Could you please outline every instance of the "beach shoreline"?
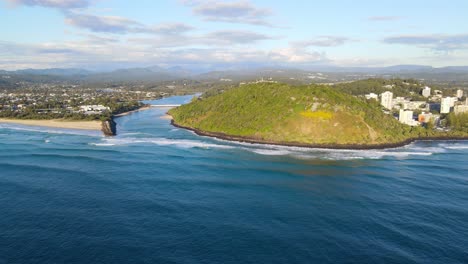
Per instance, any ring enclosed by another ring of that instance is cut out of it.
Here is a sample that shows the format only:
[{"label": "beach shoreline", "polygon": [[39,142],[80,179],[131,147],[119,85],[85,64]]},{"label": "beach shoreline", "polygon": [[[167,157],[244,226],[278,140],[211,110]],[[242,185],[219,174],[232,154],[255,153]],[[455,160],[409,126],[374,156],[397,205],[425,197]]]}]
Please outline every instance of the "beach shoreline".
[{"label": "beach shoreline", "polygon": [[102,127],[102,121],[77,121],[60,119],[44,120],[34,120],[12,119],[0,118],[0,123],[9,124],[16,124],[30,126],[48,127],[55,128],[71,129],[86,130],[92,130],[101,131]]},{"label": "beach shoreline", "polygon": [[175,127],[185,129],[191,131],[200,136],[210,137],[235,142],[257,144],[281,146],[322,149],[332,149],[355,150],[389,149],[402,147],[410,144],[416,141],[434,141],[441,140],[439,141],[450,140],[468,140],[468,137],[446,136],[431,137],[411,138],[403,141],[392,143],[368,144],[370,145],[356,144],[312,144],[288,142],[278,142],[265,140],[255,139],[247,137],[237,136],[233,136],[221,133],[212,132],[208,132],[197,129],[179,125],[172,118],[171,125]]},{"label": "beach shoreline", "polygon": [[170,115],[166,113],[166,115],[160,117],[160,119],[169,120],[173,120],[173,117]]},{"label": "beach shoreline", "polygon": [[74,120],[60,119],[41,120],[25,119],[18,119],[0,118],[0,124],[16,124],[28,126],[45,127],[53,128],[70,129],[84,130],[101,131],[106,136],[112,136],[116,135],[115,123],[113,119],[116,118],[129,115],[133,113],[146,110],[151,109],[151,106],[144,106],[140,108],[135,110],[134,110],[115,115],[113,115],[112,120],[104,121],[95,120],[91,121]]}]

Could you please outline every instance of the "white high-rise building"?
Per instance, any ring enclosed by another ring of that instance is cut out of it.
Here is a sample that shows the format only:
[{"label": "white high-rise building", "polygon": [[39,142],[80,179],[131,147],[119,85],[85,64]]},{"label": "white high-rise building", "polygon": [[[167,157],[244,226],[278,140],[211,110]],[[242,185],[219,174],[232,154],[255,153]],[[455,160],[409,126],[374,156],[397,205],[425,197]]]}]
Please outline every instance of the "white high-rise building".
[{"label": "white high-rise building", "polygon": [[392,109],[393,105],[393,93],[389,91],[387,91],[381,94],[381,105],[387,109]]},{"label": "white high-rise building", "polygon": [[415,125],[416,120],[413,120],[413,111],[407,110],[405,110],[401,109],[399,113],[399,121],[404,124],[411,125]]},{"label": "white high-rise building", "polygon": [[454,101],[453,97],[445,97],[447,98],[442,98],[441,102],[441,106],[440,113],[442,114],[446,114],[450,113],[450,108],[454,106]]},{"label": "white high-rise building", "polygon": [[459,91],[458,89],[456,95],[457,97],[457,98],[461,99],[463,96],[463,90],[459,89]]},{"label": "white high-rise building", "polygon": [[431,88],[427,86],[425,86],[422,91],[422,96],[427,97],[425,98],[430,97],[431,93]]},{"label": "white high-rise building", "polygon": [[454,107],[456,102],[458,101],[457,98],[458,97],[450,97],[450,107]]}]

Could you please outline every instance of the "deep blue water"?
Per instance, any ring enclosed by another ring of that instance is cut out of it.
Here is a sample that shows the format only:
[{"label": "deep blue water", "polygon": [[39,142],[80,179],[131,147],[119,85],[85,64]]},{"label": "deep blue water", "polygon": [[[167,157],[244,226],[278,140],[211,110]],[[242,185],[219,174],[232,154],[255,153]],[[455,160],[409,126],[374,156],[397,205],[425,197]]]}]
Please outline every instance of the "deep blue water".
[{"label": "deep blue water", "polygon": [[[468,142],[420,142],[398,149],[365,151],[319,150],[231,143],[197,136],[190,132],[171,127],[168,120],[162,119],[165,109],[152,109],[117,119],[120,135],[114,138],[104,138],[99,133],[68,130],[37,128],[0,124],[0,263],[396,263],[468,263]],[[178,103],[186,101],[191,97],[167,98],[164,103]]]}]

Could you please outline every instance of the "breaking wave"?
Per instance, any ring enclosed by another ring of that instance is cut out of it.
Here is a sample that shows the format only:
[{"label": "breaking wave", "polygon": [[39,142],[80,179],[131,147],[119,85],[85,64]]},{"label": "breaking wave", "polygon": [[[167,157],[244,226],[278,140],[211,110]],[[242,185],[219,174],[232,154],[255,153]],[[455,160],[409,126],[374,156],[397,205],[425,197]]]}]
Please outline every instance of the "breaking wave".
[{"label": "breaking wave", "polygon": [[158,138],[104,138],[101,140],[105,142],[101,143],[91,143],[92,145],[99,146],[122,146],[142,144],[152,144],[160,146],[175,146],[181,148],[203,148],[207,149],[211,148],[226,149],[230,149],[234,148],[233,146],[214,144],[209,143],[201,141],[193,140],[178,139]]},{"label": "breaking wave", "polygon": [[220,149],[234,151],[242,151],[264,156],[282,156],[300,159],[348,160],[367,159],[376,159],[391,158],[402,159],[410,157],[425,156],[446,152],[451,149],[459,149],[461,150],[468,149],[468,144],[463,143],[449,144],[440,143],[427,146],[415,143],[402,147],[398,148],[378,150],[361,150],[329,149],[296,147],[233,142],[217,139],[216,140],[204,138],[200,140],[188,139],[153,138],[149,137],[142,138],[130,137],[117,137],[115,138],[103,138],[99,143],[89,143],[92,145],[100,147],[120,146],[153,144],[158,146],[183,148]]}]

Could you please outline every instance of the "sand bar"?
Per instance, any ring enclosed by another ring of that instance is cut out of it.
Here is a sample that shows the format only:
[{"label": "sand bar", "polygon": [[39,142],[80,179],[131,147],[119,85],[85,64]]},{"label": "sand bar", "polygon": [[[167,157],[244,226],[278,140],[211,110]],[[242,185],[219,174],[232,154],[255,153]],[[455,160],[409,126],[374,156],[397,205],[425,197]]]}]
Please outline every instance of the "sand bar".
[{"label": "sand bar", "polygon": [[166,115],[168,114],[165,115],[160,117],[162,119],[168,120],[172,120],[174,118],[170,115]]},{"label": "sand bar", "polygon": [[38,126],[58,128],[72,129],[91,130],[102,130],[102,121],[71,121],[58,119],[52,120],[31,120],[9,119],[0,119],[0,123],[8,123],[25,125],[32,126]]}]

